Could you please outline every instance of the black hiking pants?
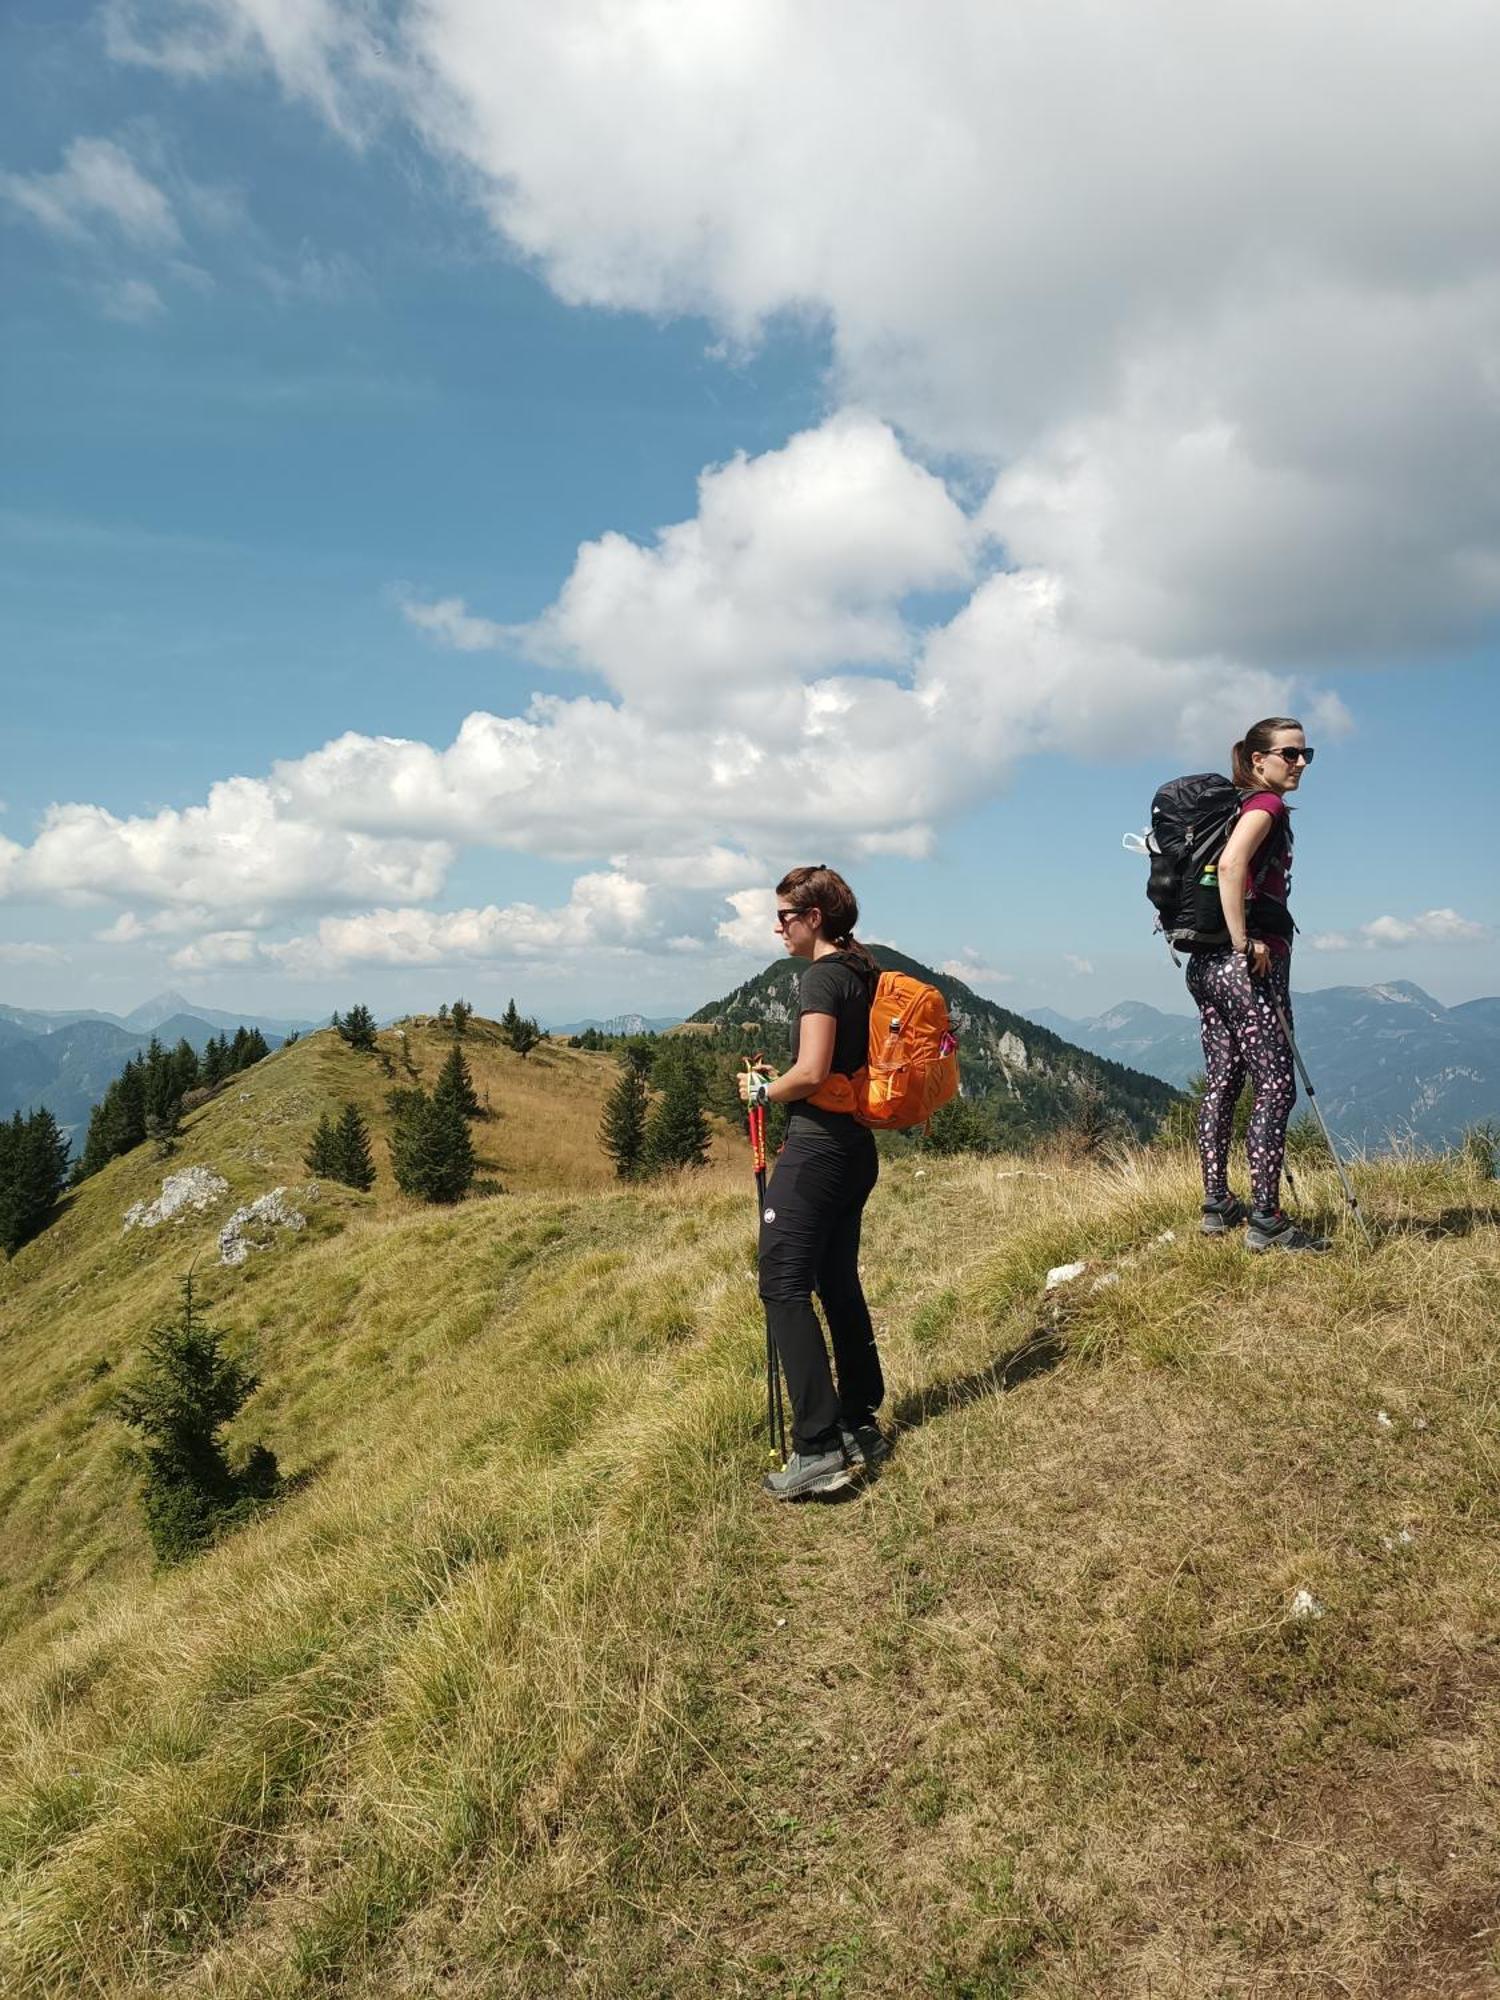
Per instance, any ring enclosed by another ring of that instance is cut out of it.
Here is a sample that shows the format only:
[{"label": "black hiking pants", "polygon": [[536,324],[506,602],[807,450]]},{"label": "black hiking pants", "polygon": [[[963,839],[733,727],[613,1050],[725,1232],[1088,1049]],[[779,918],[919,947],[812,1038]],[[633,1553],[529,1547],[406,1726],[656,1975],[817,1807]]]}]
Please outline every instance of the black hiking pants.
[{"label": "black hiking pants", "polygon": [[[793,1114],[786,1143],[775,1162],[759,1231],[759,1286],[769,1329],[786,1378],[793,1414],[793,1449],[808,1456],[837,1447],[841,1423],[850,1427],[870,1422],[884,1395],[884,1384],[870,1317],[857,1270],[863,1210],[879,1174],[873,1134],[848,1120],[848,1136]],[[812,1297],[815,1290],[822,1305],[832,1344],[837,1387]]]}]

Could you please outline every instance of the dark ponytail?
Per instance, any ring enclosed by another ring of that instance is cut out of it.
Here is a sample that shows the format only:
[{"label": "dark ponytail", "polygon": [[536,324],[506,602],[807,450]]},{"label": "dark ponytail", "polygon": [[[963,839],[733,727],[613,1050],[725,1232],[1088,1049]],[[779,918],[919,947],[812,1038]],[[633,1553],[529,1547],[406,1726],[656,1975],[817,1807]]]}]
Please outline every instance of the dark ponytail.
[{"label": "dark ponytail", "polygon": [[855,938],[854,929],[859,917],[858,901],[846,880],[836,871],[820,863],[791,869],[776,886],[776,895],[801,912],[816,907],[823,915],[823,932],[835,946],[855,960],[872,979],[878,977],[880,968],[866,947]]},{"label": "dark ponytail", "polygon": [[1274,746],[1274,738],[1279,731],[1304,727],[1297,718],[1283,716],[1261,719],[1250,728],[1243,739],[1233,745],[1231,775],[1236,788],[1246,791],[1256,790],[1260,783],[1255,774],[1252,761],[1254,755],[1269,752]]}]

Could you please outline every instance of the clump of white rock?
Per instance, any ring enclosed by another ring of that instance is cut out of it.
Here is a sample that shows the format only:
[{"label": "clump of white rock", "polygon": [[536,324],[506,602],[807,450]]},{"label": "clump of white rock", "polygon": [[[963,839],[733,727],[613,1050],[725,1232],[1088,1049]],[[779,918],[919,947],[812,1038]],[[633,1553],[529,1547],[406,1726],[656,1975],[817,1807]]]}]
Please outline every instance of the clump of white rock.
[{"label": "clump of white rock", "polygon": [[[281,1185],[236,1210],[223,1225],[218,1234],[219,1263],[225,1266],[243,1265],[252,1250],[270,1247],[278,1230],[301,1231],[306,1225],[306,1216],[292,1199],[293,1190]],[[229,1182],[208,1167],[191,1166],[164,1178],[159,1196],[152,1202],[137,1202],[123,1215],[123,1230],[152,1229],[186,1215],[201,1214],[229,1193]],[[296,1191],[298,1200],[304,1203],[316,1198],[316,1186]]]}]

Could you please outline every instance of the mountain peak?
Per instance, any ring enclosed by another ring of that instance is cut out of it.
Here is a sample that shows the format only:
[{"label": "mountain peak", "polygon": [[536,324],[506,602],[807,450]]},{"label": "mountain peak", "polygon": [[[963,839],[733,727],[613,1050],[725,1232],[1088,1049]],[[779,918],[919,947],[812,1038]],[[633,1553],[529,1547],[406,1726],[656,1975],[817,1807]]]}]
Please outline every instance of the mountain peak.
[{"label": "mountain peak", "polygon": [[179,1015],[196,1015],[197,1011],[192,1003],[177,990],[168,989],[143,1002],[122,1018],[126,1025],[148,1031],[154,1028],[164,1021]]}]

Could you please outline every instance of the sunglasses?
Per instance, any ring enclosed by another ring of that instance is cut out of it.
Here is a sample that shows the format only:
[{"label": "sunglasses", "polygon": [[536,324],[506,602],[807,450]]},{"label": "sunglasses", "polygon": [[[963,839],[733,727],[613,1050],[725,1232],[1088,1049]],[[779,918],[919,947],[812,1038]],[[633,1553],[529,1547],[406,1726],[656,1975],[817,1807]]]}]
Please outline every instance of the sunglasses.
[{"label": "sunglasses", "polygon": [[777,908],[775,912],[776,920],[776,928],[784,930],[789,922],[796,919],[805,919],[809,912],[793,908]]},{"label": "sunglasses", "polygon": [[1310,765],[1315,755],[1315,750],[1311,747],[1301,747],[1289,746],[1274,749],[1261,754],[1278,756],[1288,763],[1296,761]]}]

